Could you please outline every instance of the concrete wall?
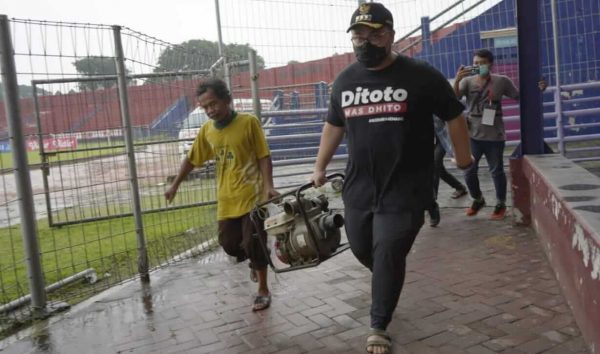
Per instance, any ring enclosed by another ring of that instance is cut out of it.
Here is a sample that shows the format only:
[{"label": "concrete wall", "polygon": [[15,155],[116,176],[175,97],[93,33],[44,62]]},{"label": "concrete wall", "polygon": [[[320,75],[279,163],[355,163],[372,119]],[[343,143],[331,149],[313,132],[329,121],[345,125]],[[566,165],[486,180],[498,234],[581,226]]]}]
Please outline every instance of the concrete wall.
[{"label": "concrete wall", "polygon": [[518,222],[531,225],[535,229],[578,324],[592,353],[600,353],[600,179],[584,169],[559,155],[529,155],[523,158],[511,160],[512,186],[514,209]]}]

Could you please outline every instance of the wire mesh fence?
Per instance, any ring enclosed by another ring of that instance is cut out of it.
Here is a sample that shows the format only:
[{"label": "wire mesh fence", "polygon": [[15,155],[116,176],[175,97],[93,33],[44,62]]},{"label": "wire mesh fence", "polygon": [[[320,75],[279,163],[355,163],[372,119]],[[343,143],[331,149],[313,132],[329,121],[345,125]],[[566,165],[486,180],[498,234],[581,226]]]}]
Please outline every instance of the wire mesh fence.
[{"label": "wire mesh fence", "polygon": [[[22,20],[11,20],[18,79],[29,90],[19,101],[30,163],[41,260],[46,284],[51,288],[47,299],[73,303],[121,281],[136,277],[139,271],[140,245],[136,238],[138,227],[134,215],[130,178],[124,133],[127,127],[122,118],[115,67],[114,28],[109,26]],[[159,59],[166,53],[198,59],[202,56],[125,28],[121,33],[126,62],[127,86],[138,185],[149,267],[155,267],[213,248],[215,232],[215,186],[210,169],[199,170],[180,190],[179,197],[173,205],[167,205],[163,196],[165,186],[177,171],[181,158],[179,128],[194,105],[194,88],[208,73],[208,64],[206,69],[169,72]],[[2,172],[2,194],[0,236],[0,297],[3,330],[29,315],[23,299],[29,293],[18,210],[10,157],[8,150],[0,161]],[[52,286],[77,274],[83,275],[64,286]],[[3,110],[2,123],[4,138],[8,134]],[[93,284],[82,285],[78,278],[92,280]]]},{"label": "wire mesh fence", "polygon": [[[313,82],[331,83],[337,74],[354,59],[347,29],[351,13],[356,7],[356,1],[256,1],[241,13],[239,3],[231,0],[221,1],[224,41],[236,41],[249,44],[265,57],[266,68],[260,73],[260,87],[278,88]],[[597,19],[599,12],[597,1],[589,0],[576,1],[556,0],[556,16],[552,16],[552,0],[542,0],[540,10],[541,79],[545,79],[550,87],[543,94],[546,139],[555,149],[578,161],[598,160],[598,121],[600,100],[598,39],[600,28]],[[475,51],[482,48],[491,49],[495,57],[493,73],[509,76],[519,88],[518,28],[515,0],[401,1],[382,1],[394,14],[395,42],[393,48],[398,52],[427,61],[437,68],[452,82],[460,65],[471,65]],[[520,115],[518,101],[505,99],[503,105],[509,146],[517,146],[520,138]],[[249,80],[244,74],[232,76],[233,87],[241,90],[247,88]],[[598,173],[597,162],[590,162],[584,166]],[[556,72],[560,72],[561,81],[557,81]],[[268,21],[256,21],[267,17]],[[272,92],[264,97],[275,96]]]},{"label": "wire mesh fence", "polygon": [[[225,76],[217,44],[190,34],[191,39],[177,46],[127,28],[119,28],[125,62],[130,125],[123,121],[116,69],[115,26],[12,19],[10,26],[19,83],[21,120],[26,138],[45,285],[82,275],[49,293],[49,299],[74,302],[138,274],[139,233],[133,200],[138,197],[150,268],[213,248],[216,223],[214,173],[209,164],[195,173],[181,187],[173,205],[166,205],[163,195],[201,123],[200,114],[195,108],[194,87],[208,75]],[[247,50],[253,48],[258,52],[258,80],[261,117],[275,163],[275,184],[283,190],[304,183],[311,171],[329,98],[329,86],[339,72],[355,59],[346,29],[357,0],[257,0],[253,1],[221,0],[221,22],[235,110],[251,110],[252,93]],[[557,120],[563,126],[573,157],[597,158],[600,97],[600,45],[600,11],[596,0],[557,0],[558,46],[554,45],[550,0],[543,0],[541,11],[542,73],[552,87],[544,94],[547,137],[557,142]],[[430,62],[452,81],[460,64],[471,64],[474,50],[489,47],[496,57],[494,72],[508,76],[518,84],[518,33],[514,0],[448,0],[440,1],[382,1],[395,14],[395,50]],[[5,306],[29,293],[16,189],[4,106],[0,115],[0,306]],[[505,101],[504,114],[509,137],[515,145],[519,136],[519,114],[517,101]],[[1,329],[28,315],[26,307],[0,307]],[[331,171],[342,169],[347,151],[342,143]],[[134,158],[138,187],[132,191],[129,163]],[[128,155],[126,129],[132,133],[134,152]],[[556,96],[565,104],[557,119]],[[559,67],[555,70],[554,50],[561,52]],[[559,95],[554,95],[558,72],[560,81]],[[81,284],[78,279],[94,280],[92,284]]]}]

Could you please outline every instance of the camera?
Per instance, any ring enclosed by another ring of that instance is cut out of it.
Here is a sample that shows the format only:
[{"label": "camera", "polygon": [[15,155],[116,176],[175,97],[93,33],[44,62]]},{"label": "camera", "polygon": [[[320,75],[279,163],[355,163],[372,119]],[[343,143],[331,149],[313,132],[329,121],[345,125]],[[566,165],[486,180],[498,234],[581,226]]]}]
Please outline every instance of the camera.
[{"label": "camera", "polygon": [[480,67],[478,66],[466,66],[462,69],[470,71],[469,72],[469,75],[478,75],[480,72]]}]

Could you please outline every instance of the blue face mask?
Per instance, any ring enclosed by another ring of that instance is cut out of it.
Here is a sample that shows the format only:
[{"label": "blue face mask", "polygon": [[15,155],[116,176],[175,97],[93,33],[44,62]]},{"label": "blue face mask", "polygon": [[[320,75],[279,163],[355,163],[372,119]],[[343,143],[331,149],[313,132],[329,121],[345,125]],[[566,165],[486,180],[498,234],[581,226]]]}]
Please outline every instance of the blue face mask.
[{"label": "blue face mask", "polygon": [[480,65],[479,68],[479,75],[482,76],[487,76],[489,73],[489,65],[485,64],[487,65]]}]

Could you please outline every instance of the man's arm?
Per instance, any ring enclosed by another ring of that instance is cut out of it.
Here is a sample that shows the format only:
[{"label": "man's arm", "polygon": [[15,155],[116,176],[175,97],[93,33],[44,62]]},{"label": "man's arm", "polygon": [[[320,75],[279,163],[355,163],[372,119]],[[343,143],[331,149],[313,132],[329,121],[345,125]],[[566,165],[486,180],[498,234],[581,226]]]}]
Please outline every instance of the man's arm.
[{"label": "man's arm", "polygon": [[447,122],[449,134],[453,145],[456,162],[458,168],[463,169],[469,168],[473,161],[470,146],[470,140],[466,120],[462,113],[459,116]]},{"label": "man's arm", "polygon": [[270,155],[265,157],[258,160],[259,169],[262,176],[263,182],[263,191],[266,201],[279,195],[279,193],[275,190],[273,181],[272,164],[272,160]]},{"label": "man's arm", "polygon": [[326,122],[323,128],[317,159],[314,167],[314,171],[311,180],[316,187],[322,186],[326,181],[326,168],[337,148],[341,142],[344,136],[345,128],[334,125]]},{"label": "man's arm", "polygon": [[510,78],[506,77],[505,78],[505,89],[504,94],[508,97],[519,101],[520,95],[519,91],[516,87],[514,83]]},{"label": "man's arm", "polygon": [[[506,92],[506,96],[516,100],[520,100],[520,94],[514,83],[510,78],[506,78],[507,83],[506,86],[507,87]],[[537,85],[540,91],[543,92],[545,91],[547,87],[547,83],[544,77],[543,77],[538,81]]]},{"label": "man's arm", "polygon": [[175,179],[172,183],[170,187],[164,194],[165,198],[170,204],[177,192],[178,188],[180,184],[194,168],[194,166],[189,160],[187,155],[182,162],[179,169],[178,173]]}]

